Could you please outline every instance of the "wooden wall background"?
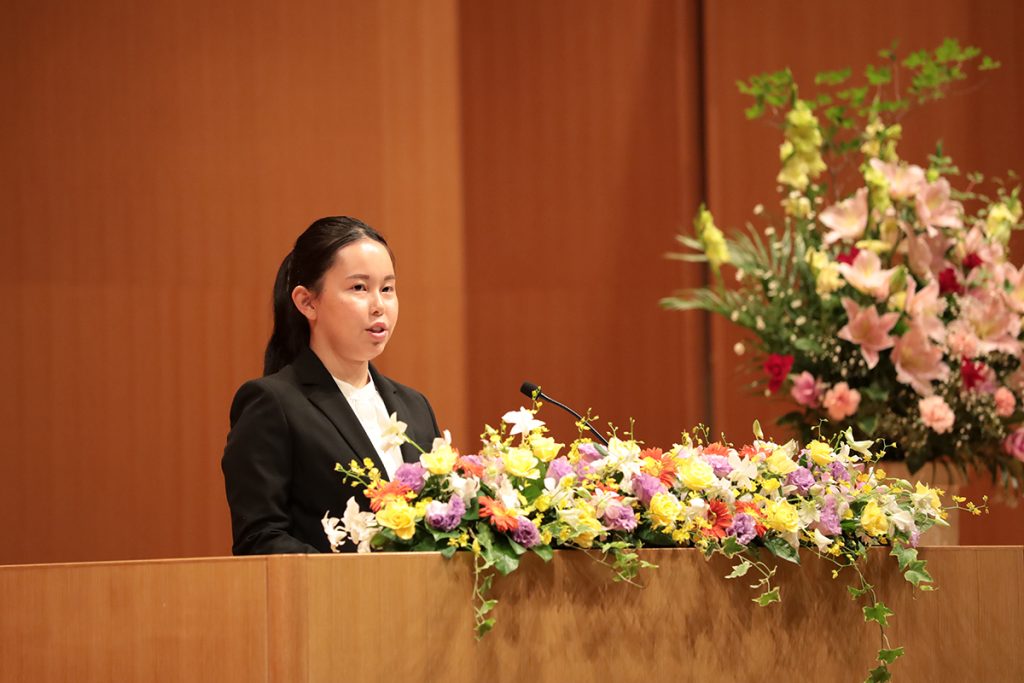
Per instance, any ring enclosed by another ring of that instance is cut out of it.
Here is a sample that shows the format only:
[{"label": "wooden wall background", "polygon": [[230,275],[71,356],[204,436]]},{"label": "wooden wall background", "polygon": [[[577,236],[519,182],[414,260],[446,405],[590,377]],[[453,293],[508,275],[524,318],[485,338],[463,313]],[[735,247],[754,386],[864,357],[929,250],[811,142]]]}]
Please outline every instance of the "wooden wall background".
[{"label": "wooden wall background", "polygon": [[[5,521],[0,563],[218,555],[229,551],[228,519],[219,467],[230,398],[240,382],[258,373],[270,323],[269,290],[276,267],[299,231],[317,216],[349,212],[383,229],[396,249],[402,283],[402,325],[382,364],[385,371],[426,392],[463,449],[472,448],[479,428],[522,402],[517,387],[525,378],[624,427],[635,416],[638,433],[656,443],[670,443],[681,429],[701,420],[742,440],[754,416],[771,415],[774,405],[742,394],[731,330],[700,315],[660,312],[656,300],[678,287],[698,284],[703,272],[661,259],[704,196],[724,225],[740,226],[755,203],[772,204],[777,138],[743,119],[736,79],[790,64],[801,77],[823,68],[861,64],[894,38],[916,50],[951,35],[982,46],[1005,65],[971,96],[910,119],[902,154],[921,160],[938,136],[962,166],[992,173],[1022,167],[1024,50],[1014,36],[1023,11],[1013,0],[843,3],[672,0],[538,1],[411,0],[230,3],[108,0],[88,4],[44,0],[0,9],[0,208],[4,267],[0,269],[0,358],[6,359],[0,403],[0,514]],[[1002,509],[980,524],[966,524],[964,542],[1024,543],[1022,513]],[[551,411],[546,417],[560,436],[571,436],[571,420]]]}]

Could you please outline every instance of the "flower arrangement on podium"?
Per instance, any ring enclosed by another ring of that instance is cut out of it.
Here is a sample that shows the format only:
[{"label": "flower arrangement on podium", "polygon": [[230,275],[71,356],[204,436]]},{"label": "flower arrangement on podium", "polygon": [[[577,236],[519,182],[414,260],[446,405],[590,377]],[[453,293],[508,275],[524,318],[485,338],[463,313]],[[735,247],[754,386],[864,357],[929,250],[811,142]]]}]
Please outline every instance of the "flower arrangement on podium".
[{"label": "flower arrangement on podium", "polygon": [[[849,430],[831,441],[815,440],[801,447],[795,440],[780,444],[764,437],[755,423],[755,440],[741,447],[706,440],[703,430],[686,436],[666,450],[644,446],[631,434],[611,438],[607,446],[584,437],[580,421],[580,438],[567,446],[554,441],[537,415],[540,404],[505,414],[499,428],[486,427],[477,454],[460,455],[447,432],[415,463],[404,463],[390,482],[368,461],[336,465],[345,479],[363,485],[371,507],[365,511],[351,498],[342,517],[323,516],[323,526],[333,549],[350,542],[361,551],[436,551],[449,558],[462,550],[471,553],[474,563],[473,596],[478,637],[493,628],[496,600],[489,595],[494,575],[513,572],[529,552],[550,561],[554,549],[581,549],[612,569],[615,579],[638,584],[641,570],[652,567],[637,551],[643,547],[699,548],[709,557],[718,553],[735,561],[729,579],[751,580],[756,602],[764,607],[782,599],[773,558],[799,563],[802,549],[835,564],[834,577],[844,568],[853,571],[852,597],[865,600],[864,617],[883,630],[878,671],[883,672],[903,651],[889,645],[884,632],[891,613],[858,566],[872,547],[887,546],[907,581],[924,591],[932,589],[932,580],[915,549],[923,533],[946,522],[939,490],[888,477],[876,466],[871,442],[854,440]],[[389,436],[397,443],[404,441],[404,425],[393,416]],[[981,511],[969,503],[963,509]]]},{"label": "flower arrangement on podium", "polygon": [[896,150],[903,131],[896,119],[912,105],[942,98],[974,62],[982,72],[999,65],[972,48],[947,39],[937,50],[916,52],[899,61],[893,50],[882,50],[883,64],[866,67],[864,85],[850,85],[851,70],[818,74],[816,97],[802,97],[789,70],[755,77],[739,88],[756,99],[748,118],[774,113],[784,129],[777,180],[782,197],[777,217],[755,206],[757,226],[726,237],[703,206],[695,219],[696,237],[678,237],[689,252],[672,256],[711,264],[712,284],[662,301],[671,309],[701,309],[720,314],[753,333],[756,343],[755,362],[765,374],[754,388],[781,395],[795,407],[782,421],[797,427],[805,440],[818,430],[828,436],[852,430],[857,439],[884,438],[890,442],[886,456],[904,460],[912,473],[931,461],[944,462],[967,474],[970,469],[987,471],[1010,491],[1017,491],[1024,471],[1024,430],[1021,316],[1024,312],[1024,271],[1008,261],[1008,241],[1023,217],[1019,190],[994,181],[991,196],[982,193],[984,177],[969,173],[959,190],[951,179],[959,173],[940,147],[924,166],[900,158]]}]

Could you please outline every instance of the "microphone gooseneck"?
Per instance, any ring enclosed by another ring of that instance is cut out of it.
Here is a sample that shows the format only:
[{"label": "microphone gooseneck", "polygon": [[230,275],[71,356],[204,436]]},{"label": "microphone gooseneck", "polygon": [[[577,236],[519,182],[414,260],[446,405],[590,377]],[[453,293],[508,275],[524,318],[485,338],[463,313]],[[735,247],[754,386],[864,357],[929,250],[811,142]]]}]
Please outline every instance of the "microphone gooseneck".
[{"label": "microphone gooseneck", "polygon": [[589,423],[584,417],[574,410],[566,405],[554,399],[541,391],[539,386],[529,381],[522,383],[520,390],[523,394],[532,399],[539,398],[549,402],[561,408],[574,416],[585,425],[592,434],[604,444],[608,446],[608,440]]}]

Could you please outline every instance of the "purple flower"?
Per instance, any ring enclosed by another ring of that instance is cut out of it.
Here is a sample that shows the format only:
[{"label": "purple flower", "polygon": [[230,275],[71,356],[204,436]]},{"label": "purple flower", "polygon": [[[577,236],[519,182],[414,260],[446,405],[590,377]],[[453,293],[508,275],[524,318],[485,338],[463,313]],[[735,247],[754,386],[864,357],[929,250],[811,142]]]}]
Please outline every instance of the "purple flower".
[{"label": "purple flower", "polygon": [[580,455],[580,461],[589,465],[591,463],[602,458],[600,453],[594,444],[590,443],[584,443],[577,448]]},{"label": "purple flower", "polygon": [[409,487],[417,494],[422,490],[428,475],[426,469],[419,463],[403,463],[397,470],[395,476],[395,480]]},{"label": "purple flower", "polygon": [[847,470],[843,463],[837,461],[833,461],[828,466],[829,474],[837,481],[848,481],[850,478]]},{"label": "purple flower", "polygon": [[734,535],[739,543],[746,545],[750,543],[756,536],[755,520],[752,516],[746,513],[739,513],[733,516],[733,523],[727,530],[728,535]]},{"label": "purple flower", "polygon": [[920,536],[920,531],[915,528],[913,532],[910,534],[909,541],[910,546],[914,548],[918,547]]},{"label": "purple flower", "polygon": [[519,544],[528,549],[540,544],[541,539],[538,529],[530,519],[524,516],[519,516],[517,528],[512,532],[512,538]]},{"label": "purple flower", "polygon": [[561,456],[551,461],[546,473],[545,478],[551,478],[558,482],[565,476],[573,473],[573,469],[566,456]]},{"label": "purple flower", "polygon": [[795,486],[798,493],[804,494],[815,484],[815,480],[809,469],[803,467],[799,467],[788,474],[786,482],[789,485]]},{"label": "purple flower", "polygon": [[631,506],[615,503],[608,505],[605,509],[603,517],[605,524],[609,529],[627,531],[633,531],[636,527],[638,521]]},{"label": "purple flower", "polygon": [[657,493],[666,491],[667,490],[663,483],[656,477],[643,473],[633,476],[632,482],[633,492],[643,505],[648,506],[652,497]]},{"label": "purple flower", "polygon": [[820,512],[818,526],[819,531],[828,536],[835,536],[842,532],[836,506],[835,496],[829,495],[824,500],[824,504]]},{"label": "purple flower", "polygon": [[728,475],[733,469],[726,456],[710,454],[706,454],[702,456],[712,467],[716,477],[722,477]]},{"label": "purple flower", "polygon": [[466,510],[465,505],[461,497],[454,495],[447,504],[436,500],[430,502],[426,508],[426,521],[431,527],[444,532],[451,531],[459,525]]}]

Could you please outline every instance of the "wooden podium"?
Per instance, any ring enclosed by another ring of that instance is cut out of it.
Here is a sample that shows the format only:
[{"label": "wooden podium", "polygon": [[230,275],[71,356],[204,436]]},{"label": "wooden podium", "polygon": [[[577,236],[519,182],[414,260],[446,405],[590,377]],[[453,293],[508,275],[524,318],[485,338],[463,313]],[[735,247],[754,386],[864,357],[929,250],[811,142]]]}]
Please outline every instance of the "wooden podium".
[{"label": "wooden podium", "polygon": [[[810,557],[803,568],[780,567],[783,603],[758,608],[744,579],[725,580],[729,562],[707,562],[694,550],[646,550],[643,556],[660,567],[643,573],[644,589],[613,583],[609,571],[581,552],[559,552],[549,565],[531,557],[515,575],[496,580],[497,628],[478,643],[472,635],[471,564],[467,556],[448,561],[435,554],[398,554],[224,558],[0,567],[0,681],[49,682],[206,681],[231,682],[410,681],[724,681],[862,681],[879,646],[876,625],[863,622],[861,607],[847,596],[845,575],[832,579],[830,565]],[[881,552],[870,558],[867,574],[896,615],[890,622],[891,644],[904,646],[908,654],[892,667],[896,681],[1024,681],[1024,547],[930,547],[922,550],[940,590],[915,594]]]}]

